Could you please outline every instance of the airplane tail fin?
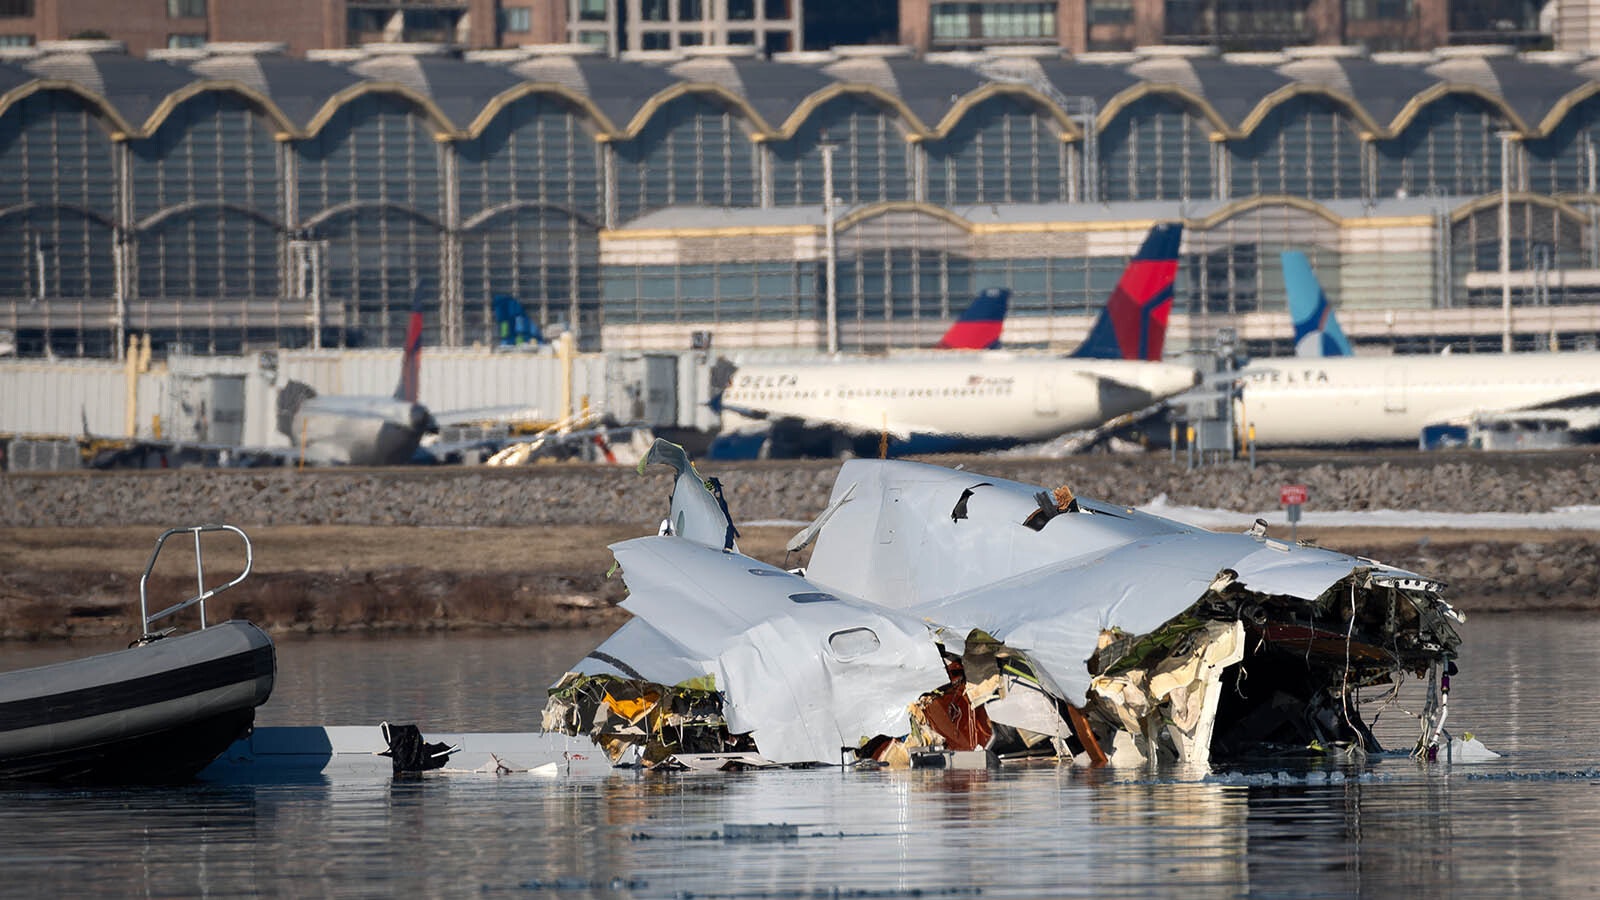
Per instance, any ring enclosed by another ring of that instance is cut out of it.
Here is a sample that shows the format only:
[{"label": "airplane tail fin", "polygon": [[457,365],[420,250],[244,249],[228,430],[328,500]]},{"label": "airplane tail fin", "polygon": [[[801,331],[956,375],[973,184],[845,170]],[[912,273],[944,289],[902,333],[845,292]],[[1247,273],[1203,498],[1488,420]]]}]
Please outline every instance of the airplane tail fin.
[{"label": "airplane tail fin", "polygon": [[1162,359],[1165,334],[1170,315],[1182,233],[1182,223],[1159,223],[1152,227],[1138,252],[1130,261],[1087,338],[1072,355],[1076,357],[1158,361]]},{"label": "airplane tail fin", "polygon": [[982,291],[943,336],[937,346],[942,349],[993,349],[999,347],[1002,328],[1008,305],[1010,290],[1005,288],[987,288]]},{"label": "airplane tail fin", "polygon": [[1289,309],[1294,328],[1296,355],[1316,357],[1353,355],[1353,349],[1336,320],[1332,307],[1305,254],[1299,251],[1283,251],[1281,258]]},{"label": "airplane tail fin", "polygon": [[418,284],[413,291],[412,306],[404,348],[400,379],[394,395],[394,399],[413,403],[417,403],[420,387],[420,358],[422,346],[423,321],[422,302],[422,289]]},{"label": "airplane tail fin", "polygon": [[524,307],[514,295],[496,294],[493,298],[492,306],[497,328],[497,344],[502,347],[510,347],[526,345],[536,345],[543,342],[542,331],[539,326],[528,319]]}]

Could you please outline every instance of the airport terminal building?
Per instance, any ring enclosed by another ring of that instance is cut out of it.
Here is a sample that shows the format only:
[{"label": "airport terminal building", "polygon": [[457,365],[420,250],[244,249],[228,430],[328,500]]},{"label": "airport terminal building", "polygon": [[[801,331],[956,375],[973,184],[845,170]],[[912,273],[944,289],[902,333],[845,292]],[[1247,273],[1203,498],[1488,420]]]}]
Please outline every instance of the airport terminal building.
[{"label": "airport terminal building", "polygon": [[1489,47],[1373,55],[1337,46],[1238,55],[1178,46],[1068,57],[1051,47],[915,56],[903,48],[865,47],[759,57],[749,48],[712,47],[609,57],[570,45],[459,53],[439,45],[379,45],[291,57],[272,45],[218,45],[132,57],[112,42],[70,41],[0,52],[0,317],[20,357],[119,357],[130,335],[150,335],[155,349],[219,355],[270,347],[398,347],[416,284],[421,286],[429,345],[468,347],[496,342],[493,297],[513,294],[545,329],[570,328],[582,350],[686,350],[691,343],[813,351],[825,347],[830,268],[841,350],[924,347],[981,288],[1011,288],[1010,344],[1056,348],[1075,345],[1150,223],[1178,219],[1187,225],[1169,345],[1177,350],[1229,328],[1258,351],[1289,347],[1279,251],[1307,251],[1354,340],[1406,350],[1500,348],[1509,285],[1517,347],[1592,345],[1600,331],[1600,58]]}]

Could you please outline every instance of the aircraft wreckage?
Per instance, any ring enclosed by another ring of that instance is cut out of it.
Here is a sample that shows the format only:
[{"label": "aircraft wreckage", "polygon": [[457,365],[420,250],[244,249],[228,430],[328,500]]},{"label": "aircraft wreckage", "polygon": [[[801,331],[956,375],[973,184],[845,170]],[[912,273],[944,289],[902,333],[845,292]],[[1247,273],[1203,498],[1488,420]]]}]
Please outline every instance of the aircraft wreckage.
[{"label": "aircraft wreckage", "polygon": [[611,545],[626,585],[631,619],[550,689],[544,729],[590,737],[616,761],[712,768],[734,765],[911,764],[978,751],[987,759],[1042,756],[1094,765],[1193,765],[1289,753],[1357,753],[1381,750],[1362,714],[1363,702],[1392,698],[1408,675],[1427,680],[1416,755],[1432,758],[1443,727],[1461,616],[1441,598],[1442,583],[1369,560],[1269,538],[1261,525],[1247,533],[1217,533],[1125,508],[976,473],[905,461],[856,459],[843,463],[825,511],[789,543],[792,551],[816,542],[807,567],[788,571],[743,555],[718,481],[704,479],[676,445],[659,440],[640,464],[664,463],[677,470],[669,512],[658,534]]}]

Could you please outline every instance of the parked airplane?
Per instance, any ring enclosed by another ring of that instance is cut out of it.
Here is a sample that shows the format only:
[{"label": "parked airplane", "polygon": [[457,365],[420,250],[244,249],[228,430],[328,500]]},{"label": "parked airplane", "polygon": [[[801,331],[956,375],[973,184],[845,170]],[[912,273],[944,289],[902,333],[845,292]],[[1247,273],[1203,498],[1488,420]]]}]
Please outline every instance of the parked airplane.
[{"label": "parked airplane", "polygon": [[1010,290],[1005,288],[987,288],[979,294],[946,333],[942,337],[937,347],[941,349],[966,349],[979,350],[999,348],[1003,324],[1007,312]]},{"label": "parked airplane", "polygon": [[437,432],[440,426],[429,410],[418,401],[423,319],[419,296],[414,298],[402,359],[400,380],[392,397],[341,395],[320,396],[304,382],[291,381],[280,390],[278,400],[278,428],[310,464],[344,464],[366,466],[403,464],[411,461],[424,435]]},{"label": "parked airplane", "polygon": [[1353,356],[1353,349],[1336,320],[1332,307],[1305,254],[1299,251],[1283,251],[1281,259],[1289,310],[1294,327],[1296,355],[1302,357]]},{"label": "parked airplane", "polygon": [[1236,412],[1240,424],[1253,429],[1257,446],[1372,444],[1415,444],[1425,428],[1453,423],[1464,425],[1479,418],[1524,413],[1560,419],[1566,428],[1581,432],[1600,428],[1600,353],[1592,352],[1538,353],[1272,359],[1257,360],[1238,373],[1241,389]]},{"label": "parked airplane", "polygon": [[995,351],[916,360],[854,359],[813,363],[738,367],[723,376],[712,407],[724,412],[724,427],[709,448],[708,458],[725,459],[802,455],[878,455],[881,441],[889,455],[942,452],[966,452],[1014,446],[1097,425],[1193,387],[1197,375],[1191,367],[1160,362],[1181,238],[1181,223],[1155,225],[1128,266],[1084,344],[1071,357],[1027,356]]}]

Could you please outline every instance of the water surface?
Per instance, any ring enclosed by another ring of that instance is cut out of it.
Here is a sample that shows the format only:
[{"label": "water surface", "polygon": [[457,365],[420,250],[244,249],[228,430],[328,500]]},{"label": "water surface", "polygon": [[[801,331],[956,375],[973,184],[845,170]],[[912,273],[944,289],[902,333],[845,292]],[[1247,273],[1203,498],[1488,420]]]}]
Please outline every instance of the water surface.
[{"label": "water surface", "polygon": [[[0,895],[105,894],[163,896],[541,894],[560,897],[1071,896],[1589,896],[1600,886],[1599,698],[1591,687],[1600,619],[1591,615],[1485,616],[1470,619],[1450,706],[1450,730],[1470,729],[1505,757],[1481,765],[1420,766],[1400,754],[1352,766],[1251,768],[1203,775],[1021,766],[992,771],[805,771],[581,778],[451,775],[404,781],[357,779],[249,786],[201,784],[174,789],[0,788]],[[374,724],[382,719],[419,722],[427,731],[535,729],[547,684],[604,636],[604,633],[288,639],[279,642],[280,680],[261,724]],[[0,644],[0,670],[79,655],[86,647]],[[1393,707],[1378,719],[1379,738],[1403,751],[1415,737],[1415,724]],[[794,838],[730,840],[720,836],[728,824],[795,824]]]}]

